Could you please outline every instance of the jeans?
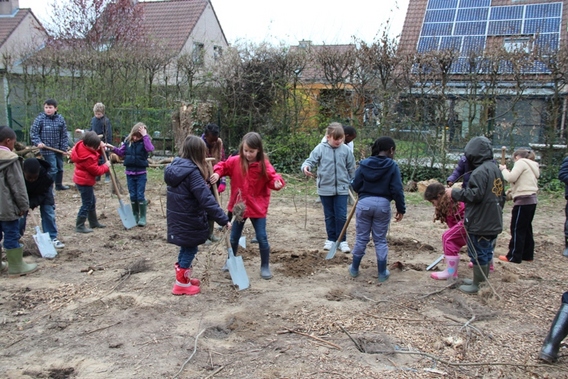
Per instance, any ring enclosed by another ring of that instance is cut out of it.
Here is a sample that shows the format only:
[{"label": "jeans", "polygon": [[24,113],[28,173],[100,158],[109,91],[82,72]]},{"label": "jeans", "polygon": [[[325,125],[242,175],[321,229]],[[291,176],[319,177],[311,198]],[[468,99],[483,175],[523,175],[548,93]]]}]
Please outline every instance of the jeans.
[{"label": "jeans", "polygon": [[[267,250],[271,248],[268,242],[266,230],[266,218],[250,218],[252,224],[255,230],[256,237],[258,241],[260,251],[261,250]],[[236,221],[232,224],[230,239],[231,246],[234,253],[236,255],[238,247],[238,243],[241,236],[246,219],[240,222]]]},{"label": "jeans", "polygon": [[80,208],[78,213],[78,217],[83,218],[87,218],[89,211],[96,210],[96,200],[93,186],[84,186],[76,184],[76,187],[79,192],[81,196],[82,204]]},{"label": "jeans", "polygon": [[567,200],[565,207],[565,222],[564,229],[565,243],[565,247],[567,247],[568,249],[568,202]]},{"label": "jeans", "polygon": [[386,237],[390,223],[391,215],[391,210],[390,201],[381,197],[366,197],[359,200],[356,207],[356,238],[355,245],[352,251],[353,257],[361,257],[365,255],[365,250],[372,234],[373,239],[375,246],[375,250],[377,261],[386,261],[388,256],[388,246]]},{"label": "jeans", "polygon": [[[55,219],[55,207],[52,205],[40,205],[41,223],[42,229],[44,233],[48,233],[52,240],[57,238],[58,232]],[[20,236],[23,236],[26,228],[27,218],[28,211],[26,214],[20,218],[19,223],[20,232]]]},{"label": "jeans", "polygon": [[[327,240],[336,241],[343,228],[346,221],[348,195],[336,195],[334,196],[320,196],[320,197],[324,212],[326,230],[327,234]],[[340,242],[347,240],[345,234]]]},{"label": "jeans", "polygon": [[55,154],[49,154],[44,156],[44,159],[49,163],[51,167],[48,173],[56,185],[60,185],[62,183],[57,183],[57,173],[59,172],[63,173],[63,158],[62,154],[58,153],[53,153]]},{"label": "jeans", "polygon": [[19,219],[11,221],[0,221],[0,240],[4,238],[3,246],[6,250],[11,249],[20,248],[19,239],[20,238],[19,231]]},{"label": "jeans", "polygon": [[147,180],[147,175],[145,172],[144,174],[132,175],[126,175],[128,188],[131,202],[145,202],[145,191]]},{"label": "jeans", "polygon": [[192,267],[192,263],[194,259],[194,258],[198,251],[198,247],[185,247],[181,246],[180,249],[178,256],[178,263],[180,268],[184,268],[185,269]]},{"label": "jeans", "polygon": [[467,240],[468,254],[472,261],[474,265],[479,264],[480,266],[484,266],[489,264],[493,258],[493,252],[495,247],[496,241],[497,236],[485,236],[475,235],[469,234]]}]

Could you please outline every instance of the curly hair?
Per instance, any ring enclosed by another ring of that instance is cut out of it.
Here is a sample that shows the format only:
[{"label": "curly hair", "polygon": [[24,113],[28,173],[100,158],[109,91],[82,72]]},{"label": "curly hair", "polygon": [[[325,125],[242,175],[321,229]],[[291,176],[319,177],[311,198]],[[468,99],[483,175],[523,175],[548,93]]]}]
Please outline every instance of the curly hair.
[{"label": "curly hair", "polygon": [[458,203],[453,200],[450,195],[446,195],[446,188],[440,183],[433,183],[428,185],[424,193],[424,199],[430,201],[437,200],[437,204],[435,210],[433,222],[439,221],[442,223],[447,223],[447,217],[452,216],[458,219],[459,217],[459,210]]}]

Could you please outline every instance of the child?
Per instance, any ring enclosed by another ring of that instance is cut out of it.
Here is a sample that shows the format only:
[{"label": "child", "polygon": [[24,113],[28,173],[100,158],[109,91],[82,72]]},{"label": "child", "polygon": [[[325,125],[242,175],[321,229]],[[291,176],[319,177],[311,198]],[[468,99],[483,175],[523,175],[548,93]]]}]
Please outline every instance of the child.
[{"label": "child", "polygon": [[[93,228],[105,228],[105,225],[99,223],[97,219],[96,210],[96,200],[94,190],[94,186],[96,182],[96,177],[109,172],[110,162],[108,161],[101,165],[99,163],[99,158],[103,153],[105,145],[100,139],[96,133],[92,131],[87,131],[81,140],[73,147],[71,154],[71,159],[75,165],[73,180],[81,196],[82,204],[77,215],[75,231],[79,233],[88,233],[93,232]],[[85,227],[85,222],[88,218],[90,228]]]},{"label": "child", "polygon": [[563,252],[563,256],[568,257],[568,157],[565,157],[559,170],[558,179],[565,184],[565,189],[564,196],[567,201],[565,207],[565,217],[564,232],[565,248]]},{"label": "child", "polygon": [[349,268],[349,272],[352,277],[357,277],[359,273],[359,266],[372,232],[377,261],[378,271],[378,282],[385,282],[389,277],[391,272],[387,269],[388,247],[386,236],[390,222],[391,214],[390,202],[394,199],[397,211],[395,217],[395,222],[401,221],[405,213],[405,201],[401,176],[397,163],[393,159],[396,147],[394,140],[389,137],[380,137],[373,144],[371,157],[361,161],[352,182],[353,190],[359,194],[356,211],[356,240],[353,252],[353,261]]},{"label": "child", "polygon": [[171,164],[166,167],[164,174],[164,179],[167,186],[167,241],[180,247],[177,264],[175,263],[176,280],[172,291],[173,295],[194,295],[200,292],[200,280],[191,278],[193,260],[198,250],[198,246],[206,241],[209,235],[208,218],[212,218],[219,224],[231,229],[230,221],[215,199],[206,181],[209,172],[206,160],[206,145],[198,136],[188,135],[184,141],[180,151],[180,157],[176,157]]},{"label": "child", "polygon": [[447,179],[447,183],[449,187],[452,187],[455,182],[462,178],[462,188],[467,188],[467,186],[471,172],[470,168],[465,155],[462,155],[459,160],[455,168],[452,173]]},{"label": "child", "polygon": [[[27,193],[29,200],[29,206],[32,210],[39,206],[41,217],[41,221],[43,232],[48,233],[56,249],[65,248],[64,244],[57,239],[58,233],[56,224],[55,209],[55,203],[52,189],[53,181],[48,174],[50,166],[47,161],[34,158],[29,158],[24,161],[23,167],[23,171]],[[20,220],[20,235],[23,236],[26,226],[26,220],[27,212]]]},{"label": "child", "polygon": [[[97,135],[101,136],[101,140],[105,143],[112,144],[112,126],[108,117],[105,116],[105,105],[99,102],[94,105],[93,110],[94,116],[91,120],[91,125],[88,131],[94,131]],[[105,183],[110,182],[110,173],[105,173]],[[75,132],[78,133],[83,133],[86,131],[81,129],[76,129]],[[104,158],[102,156],[99,161],[99,165],[104,162]],[[97,182],[101,178],[97,177]],[[107,155],[108,158],[108,152]]]},{"label": "child", "polygon": [[473,270],[473,281],[466,281],[459,289],[466,293],[477,293],[479,289],[479,284],[485,281],[489,275],[489,264],[492,259],[497,236],[502,230],[503,223],[502,212],[505,199],[504,192],[504,179],[498,167],[493,161],[493,153],[491,142],[485,137],[474,137],[466,145],[464,151],[469,164],[473,168],[467,188],[453,188],[451,194],[453,200],[465,202],[465,213],[464,224],[467,234],[468,254],[474,263]]},{"label": "child", "polygon": [[228,208],[232,213],[234,207],[237,203],[244,202],[245,210],[242,221],[235,222],[231,231],[230,242],[234,253],[237,254],[238,244],[246,219],[250,218],[259,244],[261,263],[260,275],[265,280],[271,279],[272,275],[269,267],[270,247],[267,237],[266,228],[266,216],[270,200],[271,190],[280,190],[285,184],[281,176],[277,174],[265,155],[260,134],[253,132],[249,132],[243,138],[239,147],[239,155],[231,157],[224,161],[217,163],[214,168],[214,173],[210,179],[212,184],[216,183],[220,177],[227,176],[231,178],[231,188]]},{"label": "child", "polygon": [[[146,169],[149,165],[148,160],[148,153],[155,149],[148,134],[146,125],[142,123],[138,123],[133,126],[130,134],[126,138],[124,143],[118,148],[112,148],[112,151],[119,156],[124,158],[123,166],[124,165],[132,208],[135,219],[138,225],[142,227],[146,225],[147,202],[145,198],[145,191],[147,180],[147,173]],[[112,147],[112,145],[107,144],[107,146]]]},{"label": "child", "polygon": [[459,253],[460,249],[466,245],[466,232],[464,226],[464,213],[465,207],[463,203],[453,201],[451,197],[451,190],[446,188],[440,183],[433,183],[428,185],[424,193],[424,199],[431,202],[435,208],[434,222],[438,220],[443,223],[447,224],[449,229],[442,234],[442,242],[446,267],[444,271],[431,273],[431,278],[438,280],[444,280],[458,277]]},{"label": "child", "polygon": [[[302,172],[307,176],[313,177],[312,168],[317,166],[317,190],[323,206],[327,236],[324,246],[324,250],[330,250],[340,234],[346,221],[347,207],[347,200],[349,196],[349,188],[351,179],[355,170],[355,160],[353,154],[344,143],[344,130],[342,125],[338,123],[332,123],[327,127],[326,142],[321,142],[311,153],[309,158],[305,160],[301,167]],[[342,252],[349,254],[350,250],[344,234],[339,246]]]},{"label": "child", "polygon": [[62,151],[67,152],[69,146],[68,141],[67,127],[64,119],[61,115],[57,113],[57,103],[54,99],[49,99],[44,102],[44,112],[37,116],[32,125],[30,131],[30,137],[32,144],[41,149],[41,153],[43,157],[51,166],[49,174],[54,181],[56,190],[68,190],[69,186],[63,185],[63,154],[44,148],[48,147],[54,148]]},{"label": "child", "polygon": [[[213,167],[217,163],[225,160],[225,155],[223,141],[219,137],[219,127],[215,124],[211,123],[206,125],[204,132],[201,137],[205,143],[207,148],[207,158],[212,158],[216,159],[212,163]],[[209,227],[210,233],[209,242],[218,242],[219,238],[214,235],[214,221],[209,219]],[[224,177],[219,180],[218,187],[218,193],[224,192],[226,187],[226,181]]]},{"label": "child", "polygon": [[[29,210],[29,203],[21,165],[18,155],[13,152],[16,136],[15,132],[10,128],[6,126],[0,126],[0,177],[3,177],[0,181],[0,241],[3,237],[3,246],[6,252],[8,264],[8,272],[10,277],[15,277],[25,275],[33,272],[37,270],[37,264],[28,264],[23,261],[23,249],[19,242],[20,235],[19,230],[19,219]],[[3,270],[7,267],[2,261],[1,268]]]},{"label": "child", "polygon": [[537,202],[538,180],[540,173],[538,163],[534,161],[535,156],[532,151],[524,149],[518,149],[513,154],[514,165],[511,171],[507,170],[506,165],[498,165],[505,180],[511,184],[510,190],[514,203],[512,211],[511,223],[510,227],[511,237],[509,244],[509,250],[507,256],[499,256],[499,260],[507,262],[511,262],[520,264],[523,261],[533,261],[534,257],[534,242],[532,226],[532,221],[535,214]]}]

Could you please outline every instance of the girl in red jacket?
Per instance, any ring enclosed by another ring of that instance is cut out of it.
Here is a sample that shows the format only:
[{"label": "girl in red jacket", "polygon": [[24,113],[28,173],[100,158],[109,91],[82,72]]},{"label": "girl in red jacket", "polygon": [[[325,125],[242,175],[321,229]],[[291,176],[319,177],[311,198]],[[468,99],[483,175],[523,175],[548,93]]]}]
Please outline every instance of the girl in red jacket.
[{"label": "girl in red jacket", "polygon": [[268,242],[266,231],[266,216],[270,200],[271,190],[280,190],[285,184],[281,176],[277,174],[265,155],[262,144],[262,140],[259,134],[254,132],[249,132],[243,138],[239,147],[239,155],[230,157],[225,161],[217,163],[214,168],[214,173],[210,179],[212,184],[216,183],[220,177],[230,177],[230,184],[231,190],[228,210],[232,212],[235,205],[242,202],[246,206],[242,221],[233,223],[230,239],[233,251],[236,255],[245,220],[250,217],[259,244],[261,261],[261,267],[260,274],[263,279],[271,279],[272,275],[269,266],[270,246]]},{"label": "girl in red jacket", "polygon": [[[94,186],[96,182],[96,177],[109,172],[110,162],[106,162],[100,165],[98,163],[105,145],[100,139],[96,133],[92,131],[87,131],[82,138],[72,149],[70,158],[75,163],[75,168],[73,176],[73,180],[81,196],[82,203],[77,216],[75,231],[81,233],[89,233],[94,231],[91,228],[103,228],[106,226],[99,223],[97,219],[96,210],[96,200],[94,192]],[[88,218],[91,229],[85,226],[85,222]]]}]

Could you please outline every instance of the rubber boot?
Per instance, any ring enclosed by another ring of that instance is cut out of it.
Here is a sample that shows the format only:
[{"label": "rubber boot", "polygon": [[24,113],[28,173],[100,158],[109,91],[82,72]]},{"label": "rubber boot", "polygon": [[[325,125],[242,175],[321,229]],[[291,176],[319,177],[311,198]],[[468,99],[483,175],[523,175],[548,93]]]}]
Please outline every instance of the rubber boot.
[{"label": "rubber boot", "polygon": [[[191,278],[192,272],[192,267],[191,267],[186,270],[189,270],[189,274],[188,275],[190,283],[195,286],[200,286],[201,283],[199,279],[195,278]],[[179,264],[177,261],[174,266],[175,270],[176,268],[176,273],[179,268]]]},{"label": "rubber boot", "polygon": [[458,278],[458,270],[459,260],[460,260],[459,256],[455,256],[445,255],[446,269],[441,272],[435,272],[431,273],[431,278],[437,280],[446,280],[450,278]]},{"label": "rubber boot", "polygon": [[176,274],[176,280],[172,290],[172,294],[177,296],[182,295],[197,295],[200,291],[200,287],[196,285],[192,285],[190,281],[190,276],[192,271],[191,268],[186,269],[182,268],[178,264],[175,268]]},{"label": "rubber boot", "polygon": [[568,257],[568,237],[565,237],[565,248],[563,252],[563,256]]},{"label": "rubber boot", "polygon": [[480,266],[475,264],[473,267],[473,280],[470,282],[464,282],[468,284],[460,285],[459,289],[463,292],[471,294],[477,293],[479,289],[479,284],[485,281],[485,277],[488,277],[489,273],[489,265]]},{"label": "rubber boot", "polygon": [[90,210],[88,214],[88,218],[89,224],[92,229],[97,228],[106,228],[106,225],[99,223],[97,217],[96,210]]},{"label": "rubber boot", "polygon": [[351,265],[349,267],[349,272],[350,276],[354,278],[359,276],[359,267],[363,256],[353,256],[353,260]]},{"label": "rubber boot", "polygon": [[385,260],[383,261],[379,261],[377,262],[378,266],[378,281],[380,282],[384,282],[389,278],[390,274],[389,270],[387,268],[387,261]]},{"label": "rubber boot", "polygon": [[561,342],[568,334],[568,304],[562,303],[552,323],[548,334],[543,344],[539,357],[540,359],[550,363],[556,362]]},{"label": "rubber boot", "polygon": [[270,249],[261,249],[260,252],[261,261],[261,265],[260,274],[262,279],[268,280],[272,278],[273,276],[270,270],[269,265]]},{"label": "rubber boot", "polygon": [[[494,259],[492,259],[489,264],[489,270],[491,273],[494,272]],[[473,268],[473,262],[470,261],[468,264],[469,269],[470,268]],[[470,279],[465,279],[470,281],[472,280]],[[472,283],[467,283],[470,284]]]},{"label": "rubber boot", "polygon": [[221,240],[220,239],[214,235],[214,220],[209,220],[209,241],[213,242],[217,242]]},{"label": "rubber boot", "polygon": [[144,202],[139,202],[139,218],[137,222],[138,226],[144,227],[146,224],[146,217],[147,205],[147,201],[142,201]]},{"label": "rubber boot", "polygon": [[85,223],[87,219],[86,217],[80,217],[78,216],[76,220],[76,227],[75,231],[79,233],[89,233],[93,232],[93,230],[85,226]]},{"label": "rubber boot", "polygon": [[23,276],[33,272],[37,270],[37,264],[33,263],[29,264],[23,261],[23,247],[12,249],[6,249],[6,255],[8,263],[8,271],[9,277],[14,277]]},{"label": "rubber boot", "polygon": [[63,171],[58,171],[56,174],[56,178],[55,182],[56,184],[55,186],[56,190],[60,191],[63,190],[67,190],[71,187],[62,184],[63,176]]},{"label": "rubber boot", "polygon": [[136,223],[137,224],[138,224],[139,218],[139,203],[135,201],[131,201],[131,205],[133,213]]}]

